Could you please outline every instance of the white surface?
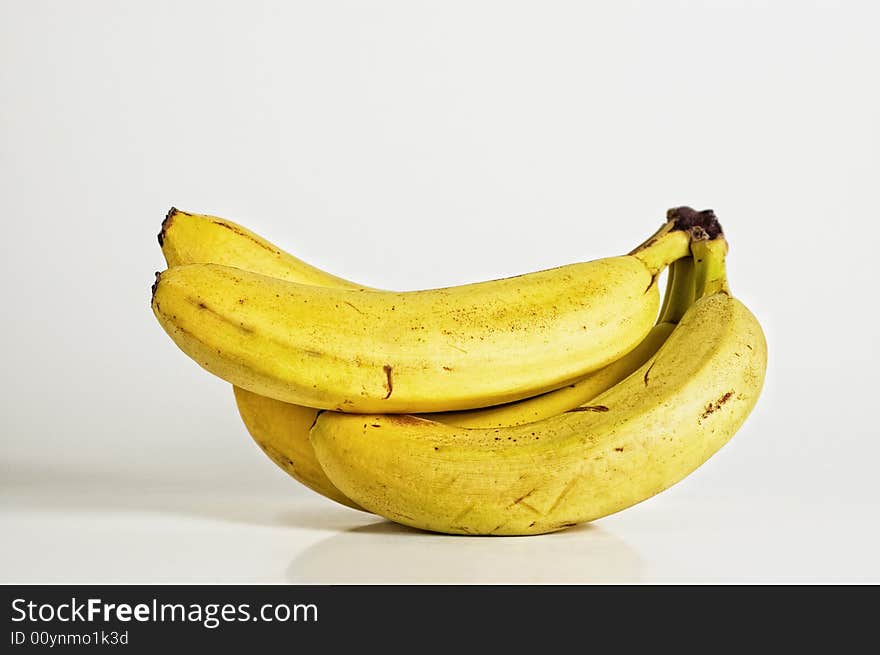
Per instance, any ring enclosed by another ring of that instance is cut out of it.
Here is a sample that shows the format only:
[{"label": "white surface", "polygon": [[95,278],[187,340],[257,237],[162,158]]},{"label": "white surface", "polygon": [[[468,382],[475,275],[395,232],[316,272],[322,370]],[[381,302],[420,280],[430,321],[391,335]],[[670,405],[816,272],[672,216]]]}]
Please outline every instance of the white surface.
[{"label": "white surface", "polygon": [[[876,251],[880,170],[877,18],[872,3],[526,3],[4,2],[0,2],[0,207],[3,219],[3,399],[0,582],[880,582],[880,492],[878,488]],[[666,208],[681,204],[715,208],[731,241],[730,281],[765,327],[771,353],[765,392],[751,418],[728,446],[688,479],[653,499],[587,527],[536,538],[454,538],[410,531],[325,501],[298,486],[264,458],[239,423],[228,385],[207,375],[173,346],[149,311],[149,284],[163,263],[154,235],[171,205],[237,219],[322,268],[367,284],[405,290],[486,279],[627,251],[657,226]]]}]

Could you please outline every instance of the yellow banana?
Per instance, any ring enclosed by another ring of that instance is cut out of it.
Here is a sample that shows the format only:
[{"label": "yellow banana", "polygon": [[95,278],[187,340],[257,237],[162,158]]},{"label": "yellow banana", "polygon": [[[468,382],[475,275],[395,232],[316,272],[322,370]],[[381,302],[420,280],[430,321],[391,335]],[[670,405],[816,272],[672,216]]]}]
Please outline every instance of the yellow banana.
[{"label": "yellow banana", "polygon": [[759,323],[748,309],[729,293],[723,263],[727,247],[720,229],[712,229],[692,245],[697,273],[696,301],[655,356],[632,375],[592,401],[595,412],[570,412],[526,425],[497,429],[465,429],[406,415],[356,415],[323,411],[311,431],[311,441],[322,469],[341,491],[369,510],[402,524],[445,533],[514,535],[550,532],[617,512],[662,491],[692,472],[727,442],[744,421],[760,396],[766,365],[766,343]]},{"label": "yellow banana", "polygon": [[153,288],[153,310],[161,325],[182,350],[209,371],[246,390],[296,404],[350,412],[420,412],[458,410],[500,404],[564,386],[628,353],[646,336],[657,313],[659,297],[654,280],[663,267],[688,254],[689,237],[680,220],[673,218],[652,238],[630,254],[498,280],[443,289],[400,293],[360,289],[339,289],[300,284],[217,264],[193,264],[173,267],[158,276]]},{"label": "yellow banana", "polygon": [[658,322],[641,342],[631,351],[617,360],[567,386],[529,398],[497,406],[457,412],[445,412],[417,415],[422,418],[460,427],[473,428],[490,428],[514,426],[541,420],[580,407],[585,411],[592,409],[587,403],[600,394],[615,385],[643,365],[663,344],[694,299],[693,259],[688,257],[675,261],[670,267],[668,285]]},{"label": "yellow banana", "polygon": [[302,284],[347,289],[360,289],[369,288],[336,276],[315,267],[285,251],[241,225],[225,218],[185,212],[172,207],[162,224],[158,240],[168,267],[199,263],[212,263],[234,267]]}]

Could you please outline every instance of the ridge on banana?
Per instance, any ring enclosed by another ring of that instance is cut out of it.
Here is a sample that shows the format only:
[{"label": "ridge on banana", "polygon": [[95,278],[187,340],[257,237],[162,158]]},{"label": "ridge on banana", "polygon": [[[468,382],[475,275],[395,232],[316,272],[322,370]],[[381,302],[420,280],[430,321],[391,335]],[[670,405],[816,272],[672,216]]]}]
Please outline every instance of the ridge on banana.
[{"label": "ridge on banana", "polygon": [[488,282],[415,292],[397,292],[319,287],[280,280],[244,270],[207,263],[172,267],[158,277],[152,304],[158,320],[179,347],[208,371],[247,390],[286,402],[350,412],[418,412],[469,409],[513,401],[564,386],[626,354],[640,342],[651,328],[660,302],[655,278],[666,265],[689,254],[690,237],[684,223],[707,219],[707,214],[680,207],[659,231],[631,253]]}]

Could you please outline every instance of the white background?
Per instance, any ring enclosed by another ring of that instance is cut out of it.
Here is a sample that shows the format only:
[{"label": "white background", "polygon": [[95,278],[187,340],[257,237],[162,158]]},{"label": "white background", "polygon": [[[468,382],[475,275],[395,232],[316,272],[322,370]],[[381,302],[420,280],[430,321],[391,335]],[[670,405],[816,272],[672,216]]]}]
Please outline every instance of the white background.
[{"label": "white background", "polygon": [[[1,0],[0,7],[0,194],[3,285],[0,582],[880,582],[877,279],[880,124],[878,15],[870,2],[186,2],[53,2]],[[155,237],[170,206],[220,215],[243,223],[325,270],[381,288],[416,289],[494,278],[628,251],[659,225],[668,206],[714,207],[730,240],[729,272],[732,289],[763,322],[771,353],[765,390],[754,413],[728,446],[683,482],[649,501],[585,527],[534,538],[455,538],[412,531],[334,504],[299,486],[263,457],[239,421],[228,384],[211,377],[175,348],[149,311],[149,286],[164,263]]]}]

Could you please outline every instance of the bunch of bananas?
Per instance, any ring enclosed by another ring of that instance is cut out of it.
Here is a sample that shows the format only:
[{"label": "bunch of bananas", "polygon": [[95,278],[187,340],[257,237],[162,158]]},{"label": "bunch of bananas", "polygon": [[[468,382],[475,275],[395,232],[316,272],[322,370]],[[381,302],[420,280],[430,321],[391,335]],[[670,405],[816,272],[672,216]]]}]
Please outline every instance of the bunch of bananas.
[{"label": "bunch of bananas", "polygon": [[[714,213],[679,206],[650,238],[627,254],[502,279],[448,288],[406,292],[383,291],[355,284],[313,267],[231,220],[171,210],[163,222],[159,242],[168,266],[152,286],[152,312],[180,349],[207,370],[232,384],[241,419],[264,452],[295,479],[330,499],[417,528],[455,534],[525,535],[554,531],[617,512],[662,491],[694,471],[732,437],[757,402],[766,370],[766,341],[757,319],[729,290],[724,264],[728,246]],[[661,307],[658,277],[668,266],[667,286]]]}]

